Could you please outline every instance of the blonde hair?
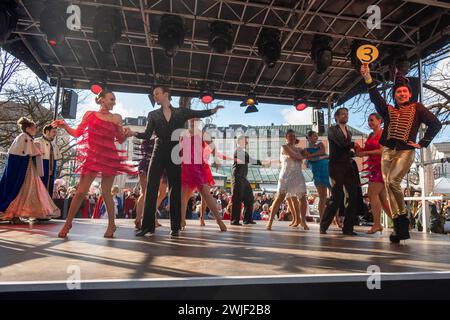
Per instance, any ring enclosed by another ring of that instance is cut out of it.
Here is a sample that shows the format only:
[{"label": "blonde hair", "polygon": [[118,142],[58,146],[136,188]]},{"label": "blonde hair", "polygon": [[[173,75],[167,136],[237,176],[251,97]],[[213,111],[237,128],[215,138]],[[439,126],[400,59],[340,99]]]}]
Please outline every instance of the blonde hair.
[{"label": "blonde hair", "polygon": [[102,90],[97,96],[95,99],[96,104],[101,104],[100,100],[106,96],[108,94],[115,94],[112,91],[108,90]]},{"label": "blonde hair", "polygon": [[26,129],[30,127],[36,126],[36,123],[32,120],[29,119],[25,117],[22,117],[18,119],[17,124],[21,130],[22,132],[26,132]]}]

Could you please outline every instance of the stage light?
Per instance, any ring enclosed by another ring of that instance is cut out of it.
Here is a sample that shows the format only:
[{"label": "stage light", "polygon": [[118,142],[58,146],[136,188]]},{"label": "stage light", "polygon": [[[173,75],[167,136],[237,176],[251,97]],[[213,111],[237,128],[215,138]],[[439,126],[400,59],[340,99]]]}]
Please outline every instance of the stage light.
[{"label": "stage light", "polygon": [[17,4],[14,0],[10,0],[0,2],[0,45],[6,42],[16,27],[18,19],[18,15],[16,11]]},{"label": "stage light", "polygon": [[200,85],[200,101],[201,99],[202,103],[207,104],[211,103],[214,99],[214,92],[210,85],[206,83],[204,83]]},{"label": "stage light", "polygon": [[232,46],[232,32],[231,25],[228,23],[219,21],[215,21],[210,26],[210,34],[208,43],[213,52],[224,54],[227,51],[231,50]]},{"label": "stage light", "polygon": [[333,59],[332,47],[331,46],[332,41],[330,37],[321,35],[315,35],[312,42],[311,53],[311,57],[314,62],[316,71],[319,74],[323,74],[328,68],[331,64]]},{"label": "stage light", "polygon": [[47,2],[40,16],[40,28],[46,35],[47,41],[50,46],[54,47],[64,42],[67,29],[66,22],[66,13],[67,5],[63,2],[53,0]]},{"label": "stage light", "polygon": [[174,57],[179,47],[183,46],[185,34],[185,29],[182,18],[179,16],[166,14],[161,17],[161,22],[158,33],[158,42],[161,47],[165,50],[165,54],[170,58]]},{"label": "stage light", "polygon": [[103,92],[103,89],[101,85],[97,83],[93,83],[90,88],[92,93],[96,94],[97,96],[102,90]]},{"label": "stage light", "polygon": [[256,96],[253,92],[250,92],[244,100],[240,105],[242,107],[246,107],[251,106],[258,105],[258,102]]},{"label": "stage light", "polygon": [[299,98],[295,98],[294,101],[294,105],[297,111],[302,111],[309,107],[308,106],[307,102],[303,99]]},{"label": "stage light", "polygon": [[248,106],[245,112],[246,113],[254,113],[259,111],[255,105],[251,105],[249,106]]},{"label": "stage light", "polygon": [[98,7],[94,19],[93,29],[94,33],[94,37],[100,44],[104,52],[109,53],[111,52],[114,45],[116,43],[121,39],[123,28],[123,24],[122,17],[119,11],[113,8],[107,7]]},{"label": "stage light", "polygon": [[276,29],[268,28],[263,28],[259,36],[258,41],[258,52],[260,56],[262,56],[264,63],[270,68],[274,67],[278,59],[280,58],[281,54],[280,31]]}]

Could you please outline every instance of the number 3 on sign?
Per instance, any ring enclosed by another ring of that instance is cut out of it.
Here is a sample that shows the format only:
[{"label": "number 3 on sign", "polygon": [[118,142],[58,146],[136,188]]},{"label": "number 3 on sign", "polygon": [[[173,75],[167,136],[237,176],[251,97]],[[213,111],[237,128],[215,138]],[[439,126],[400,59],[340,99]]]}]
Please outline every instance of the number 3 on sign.
[{"label": "number 3 on sign", "polygon": [[360,61],[364,64],[368,64],[371,63],[377,59],[379,55],[379,51],[378,50],[375,46],[366,44],[361,46],[357,49],[357,56]]}]

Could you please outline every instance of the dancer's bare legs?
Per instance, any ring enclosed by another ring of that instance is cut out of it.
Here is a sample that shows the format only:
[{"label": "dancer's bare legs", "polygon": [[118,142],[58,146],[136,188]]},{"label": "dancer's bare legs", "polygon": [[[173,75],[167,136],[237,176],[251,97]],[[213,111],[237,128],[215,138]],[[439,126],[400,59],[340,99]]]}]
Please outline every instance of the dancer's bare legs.
[{"label": "dancer's bare legs", "polygon": [[115,206],[113,198],[111,191],[114,181],[115,176],[102,176],[101,186],[102,194],[106,208],[108,216],[108,226],[107,230],[103,236],[107,238],[112,238],[116,229],[115,222],[115,212],[114,208]]},{"label": "dancer's bare legs", "polygon": [[218,208],[216,199],[214,198],[210,192],[210,186],[208,185],[202,185],[202,186],[199,191],[202,197],[202,201],[204,199],[206,204],[213,214],[215,218],[217,223],[219,226],[221,231],[227,231],[226,225],[223,222],[221,217],[220,216]]},{"label": "dancer's bare legs", "polygon": [[181,223],[181,230],[185,230],[186,224],[186,217],[187,205],[191,196],[192,196],[194,189],[194,188],[186,186],[182,186],[181,197],[181,218],[182,216]]},{"label": "dancer's bare legs", "polygon": [[326,206],[327,194],[328,188],[324,186],[320,185],[318,187],[317,185],[317,190],[319,197],[319,203],[318,205],[320,220],[322,220],[323,214]]},{"label": "dancer's bare legs", "polygon": [[[79,209],[86,194],[87,194],[92,183],[95,180],[96,176],[95,174],[85,174],[81,175],[80,179],[75,196],[72,199],[66,219],[66,221],[63,227],[59,232],[58,237],[62,238],[66,238],[68,233],[72,226],[72,222]],[[108,191],[110,195],[111,188]]]},{"label": "dancer's bare legs", "polygon": [[270,209],[270,215],[268,223],[266,227],[267,230],[271,230],[272,228],[273,220],[275,215],[279,210],[279,208],[282,202],[285,198],[286,194],[284,193],[278,193]]}]

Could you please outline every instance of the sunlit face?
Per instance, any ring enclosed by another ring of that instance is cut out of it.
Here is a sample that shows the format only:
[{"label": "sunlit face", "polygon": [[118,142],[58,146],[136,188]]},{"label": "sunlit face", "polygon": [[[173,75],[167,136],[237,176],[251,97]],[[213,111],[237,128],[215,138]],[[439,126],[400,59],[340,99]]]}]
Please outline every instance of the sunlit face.
[{"label": "sunlit face", "polygon": [[52,140],[56,137],[57,133],[57,129],[55,128],[50,129],[52,130],[47,131],[45,135],[47,139]]},{"label": "sunlit face", "polygon": [[295,144],[296,140],[296,136],[295,133],[292,132],[286,135],[286,140],[288,144]]},{"label": "sunlit face", "polygon": [[370,115],[368,119],[368,124],[369,126],[372,130],[377,129],[381,126],[382,121],[381,119],[377,119],[377,117],[373,115]]},{"label": "sunlit face", "polygon": [[319,137],[317,133],[313,133],[312,135],[308,137],[309,142],[313,144],[317,143]]},{"label": "sunlit face", "polygon": [[154,89],[153,94],[154,99],[157,104],[160,105],[164,102],[169,100],[169,97],[167,92],[163,92],[162,88],[158,87]]},{"label": "sunlit face", "polygon": [[33,125],[25,129],[25,130],[29,135],[34,136],[35,136],[37,132],[37,128],[36,125]]},{"label": "sunlit face", "polygon": [[344,124],[346,124],[348,121],[348,111],[344,109],[343,110],[339,110],[341,111],[336,115],[336,119],[337,123]]},{"label": "sunlit face", "polygon": [[395,92],[395,98],[396,102],[398,105],[402,105],[406,103],[408,103],[412,96],[411,92],[410,92],[408,87],[404,86],[400,87],[398,87]]},{"label": "sunlit face", "polygon": [[104,97],[100,99],[100,104],[105,108],[108,110],[112,110],[116,103],[116,98],[114,94],[112,93],[107,93]]}]

